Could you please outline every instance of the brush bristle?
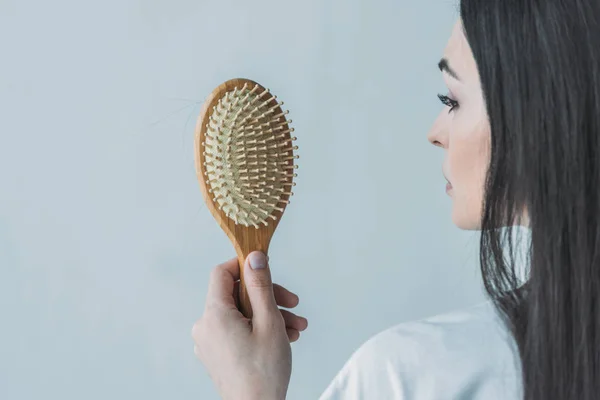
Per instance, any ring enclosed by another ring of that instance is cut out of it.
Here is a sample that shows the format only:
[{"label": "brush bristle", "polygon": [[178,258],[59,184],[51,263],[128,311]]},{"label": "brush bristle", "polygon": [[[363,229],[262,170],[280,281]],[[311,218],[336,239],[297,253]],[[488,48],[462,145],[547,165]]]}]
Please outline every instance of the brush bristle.
[{"label": "brush bristle", "polygon": [[282,112],[280,106],[284,103],[278,103],[268,90],[258,93],[259,88],[258,84],[251,89],[247,83],[241,88],[236,88],[221,97],[211,113],[202,145],[205,159],[204,167],[207,186],[216,206],[237,224],[258,228],[260,223],[267,226],[270,220],[276,220],[275,211],[283,211],[282,205],[290,201],[283,199],[292,195],[293,178],[297,176],[294,172],[297,167],[292,161],[300,157],[293,153],[298,148],[291,143],[297,139],[289,134],[295,130],[289,127],[285,116],[290,112]]}]

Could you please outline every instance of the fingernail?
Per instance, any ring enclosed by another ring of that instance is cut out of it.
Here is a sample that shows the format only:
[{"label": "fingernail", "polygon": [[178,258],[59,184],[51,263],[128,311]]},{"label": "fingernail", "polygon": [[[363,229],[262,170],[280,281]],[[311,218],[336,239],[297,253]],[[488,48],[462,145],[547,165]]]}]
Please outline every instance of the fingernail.
[{"label": "fingernail", "polygon": [[258,269],[262,269],[266,267],[267,265],[267,261],[265,255],[261,252],[255,251],[250,254],[248,258],[249,260],[250,267],[255,270]]}]

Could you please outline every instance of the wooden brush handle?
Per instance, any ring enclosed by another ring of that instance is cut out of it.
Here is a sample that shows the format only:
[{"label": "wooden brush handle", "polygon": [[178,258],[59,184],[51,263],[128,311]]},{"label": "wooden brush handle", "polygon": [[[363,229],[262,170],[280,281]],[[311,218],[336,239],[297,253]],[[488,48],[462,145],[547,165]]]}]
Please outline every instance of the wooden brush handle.
[{"label": "wooden brush handle", "polygon": [[250,301],[246,287],[244,276],[244,271],[245,261],[247,257],[243,255],[238,255],[238,261],[240,268],[239,298],[238,308],[241,312],[246,318],[252,319],[253,314],[251,305]]}]

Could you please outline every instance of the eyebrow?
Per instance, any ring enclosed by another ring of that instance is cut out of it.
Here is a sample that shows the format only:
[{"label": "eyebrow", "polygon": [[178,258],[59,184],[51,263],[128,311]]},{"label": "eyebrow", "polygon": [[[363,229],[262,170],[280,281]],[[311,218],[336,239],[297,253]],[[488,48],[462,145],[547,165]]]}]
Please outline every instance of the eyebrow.
[{"label": "eyebrow", "polygon": [[440,70],[441,71],[445,71],[450,75],[457,80],[461,80],[460,79],[454,70],[450,67],[447,58],[443,58],[439,61],[438,66]]}]

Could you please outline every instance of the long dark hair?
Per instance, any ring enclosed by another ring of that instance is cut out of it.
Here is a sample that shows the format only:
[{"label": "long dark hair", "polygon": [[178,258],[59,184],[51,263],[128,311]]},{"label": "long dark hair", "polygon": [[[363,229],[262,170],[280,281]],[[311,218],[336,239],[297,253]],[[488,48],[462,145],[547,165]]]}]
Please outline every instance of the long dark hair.
[{"label": "long dark hair", "polygon": [[[464,30],[477,63],[491,127],[491,158],[487,175],[481,225],[482,230],[480,259],[485,288],[511,330],[518,346],[522,369],[523,398],[527,400],[588,400],[600,398],[600,2],[596,0],[461,0],[460,12]],[[521,224],[525,214],[531,235],[527,251],[528,279],[524,285],[520,285],[514,242],[510,230],[500,228]]]}]

